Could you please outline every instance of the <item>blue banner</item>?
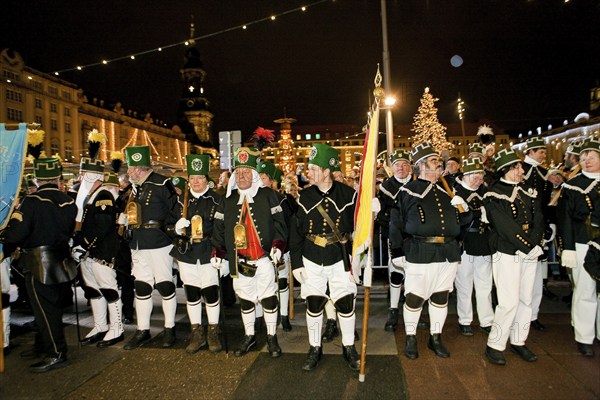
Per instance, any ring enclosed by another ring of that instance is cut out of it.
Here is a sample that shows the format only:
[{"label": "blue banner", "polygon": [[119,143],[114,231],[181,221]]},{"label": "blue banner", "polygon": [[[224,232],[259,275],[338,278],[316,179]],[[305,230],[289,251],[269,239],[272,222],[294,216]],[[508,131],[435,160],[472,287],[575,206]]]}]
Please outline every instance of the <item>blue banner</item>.
[{"label": "blue banner", "polygon": [[17,196],[20,190],[24,163],[27,150],[27,123],[20,123],[17,130],[7,130],[4,124],[0,124],[0,230],[5,228],[16,204]]}]

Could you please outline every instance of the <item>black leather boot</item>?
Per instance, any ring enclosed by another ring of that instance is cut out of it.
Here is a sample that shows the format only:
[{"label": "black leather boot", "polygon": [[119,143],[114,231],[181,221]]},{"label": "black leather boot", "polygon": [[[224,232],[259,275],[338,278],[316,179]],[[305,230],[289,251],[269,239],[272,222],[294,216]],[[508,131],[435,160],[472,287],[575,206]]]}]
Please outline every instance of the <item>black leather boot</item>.
[{"label": "black leather boot", "polygon": [[355,371],[360,371],[360,357],[358,354],[354,345],[348,346],[342,346],[344,359],[345,359],[349,368]]},{"label": "black leather boot", "polygon": [[326,323],[325,331],[323,335],[322,336],[322,342],[327,343],[328,343],[334,340],[334,338],[339,336],[339,331],[337,325],[337,321],[333,319],[328,319]]},{"label": "black leather boot", "polygon": [[137,348],[143,345],[149,341],[150,341],[151,337],[149,330],[137,330],[135,335],[130,340],[123,348],[125,350],[129,350]]},{"label": "black leather boot", "polygon": [[398,321],[398,308],[389,308],[388,314],[388,318],[384,328],[387,331],[394,331],[397,329]]},{"label": "black leather boot", "polygon": [[276,358],[281,356],[282,351],[278,343],[277,336],[275,335],[267,335],[267,340],[268,350],[271,356],[271,357]]},{"label": "black leather boot", "polygon": [[303,370],[307,371],[311,371],[316,368],[322,357],[322,348],[319,346],[310,346],[309,350],[308,355],[302,368]]},{"label": "black leather boot", "polygon": [[405,346],[405,353],[406,357],[410,359],[414,359],[418,358],[419,354],[418,353],[417,340],[416,335],[406,335]]},{"label": "black leather boot", "polygon": [[428,344],[428,348],[432,350],[437,356],[445,358],[450,356],[450,354],[448,350],[447,350],[442,342],[441,334],[432,334],[429,338]]},{"label": "black leather boot", "polygon": [[235,356],[238,357],[242,356],[248,353],[249,351],[255,344],[256,343],[254,335],[245,335],[241,343],[240,342],[240,346],[234,353]]},{"label": "black leather boot", "polygon": [[520,346],[514,345],[510,345],[512,352],[518,355],[524,360],[528,362],[533,362],[537,360],[537,356],[532,352],[524,345]]},{"label": "black leather boot", "polygon": [[175,329],[174,327],[170,328],[165,328],[163,332],[163,341],[162,346],[163,348],[167,348],[172,347],[175,343],[176,340]]},{"label": "black leather boot", "polygon": [[485,354],[488,359],[492,364],[499,365],[505,365],[506,361],[501,351],[494,349],[488,346],[486,346]]}]

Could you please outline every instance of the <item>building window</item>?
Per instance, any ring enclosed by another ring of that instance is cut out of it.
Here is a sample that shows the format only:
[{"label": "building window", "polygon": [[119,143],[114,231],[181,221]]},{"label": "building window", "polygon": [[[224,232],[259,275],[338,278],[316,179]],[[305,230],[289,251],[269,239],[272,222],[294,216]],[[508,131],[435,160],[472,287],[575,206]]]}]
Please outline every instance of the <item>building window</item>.
[{"label": "building window", "polygon": [[71,100],[72,96],[71,98],[71,93],[69,91],[65,91],[63,90],[61,94],[63,98],[67,100]]},{"label": "building window", "polygon": [[8,120],[15,121],[19,121],[19,122],[23,121],[23,112],[20,110],[13,109],[11,108],[7,108],[7,114]]},{"label": "building window", "polygon": [[58,141],[53,139],[51,143],[51,154],[53,155],[59,153],[59,145]]},{"label": "building window", "polygon": [[57,104],[55,103],[51,103],[50,106],[50,111],[54,113],[58,112],[57,111]]},{"label": "building window", "polygon": [[71,123],[69,122],[65,122],[65,132],[67,133],[71,133]]},{"label": "building window", "polygon": [[37,114],[34,118],[35,122],[41,125],[43,125],[43,117],[38,115]]},{"label": "building window", "polygon": [[70,108],[66,107],[64,109],[64,115],[68,117],[69,116],[71,115],[71,111]]},{"label": "building window", "polygon": [[311,134],[305,134],[305,139],[307,140],[311,140]]},{"label": "building window", "polygon": [[296,140],[302,140],[302,136],[299,134],[296,135]]},{"label": "building window", "polygon": [[4,78],[17,82],[18,81],[20,81],[20,75],[8,70],[3,70],[3,74]]},{"label": "building window", "polygon": [[48,88],[48,92],[49,94],[54,96],[58,96],[58,88],[53,86],[49,86]]},{"label": "building window", "polygon": [[51,129],[53,130],[57,130],[57,120],[55,119],[51,119]]},{"label": "building window", "polygon": [[73,158],[73,152],[72,145],[70,141],[66,141],[64,145],[65,149],[65,160],[72,160]]},{"label": "building window", "polygon": [[39,91],[43,91],[43,84],[41,82],[32,80],[31,82],[31,86],[34,90]]},{"label": "building window", "polygon": [[317,140],[321,139],[321,135],[318,133],[316,134],[315,135],[315,139]]},{"label": "building window", "polygon": [[40,109],[44,108],[43,107],[43,103],[42,99],[38,98],[35,98],[35,108]]},{"label": "building window", "polygon": [[22,103],[23,97],[22,98],[22,93],[8,89],[6,91],[6,100],[8,101],[12,101],[20,103]]}]

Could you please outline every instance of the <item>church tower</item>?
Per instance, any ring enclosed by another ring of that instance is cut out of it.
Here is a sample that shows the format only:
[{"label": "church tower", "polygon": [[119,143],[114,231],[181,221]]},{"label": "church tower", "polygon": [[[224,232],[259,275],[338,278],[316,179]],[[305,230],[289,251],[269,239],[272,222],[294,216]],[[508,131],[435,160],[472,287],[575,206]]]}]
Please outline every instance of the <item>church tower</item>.
[{"label": "church tower", "polygon": [[180,71],[184,84],[178,110],[179,122],[181,129],[193,143],[208,147],[213,147],[212,126],[212,121],[213,115],[210,111],[209,107],[210,103],[205,96],[204,89],[204,81],[206,77],[206,72],[203,68],[199,50],[197,48],[193,39],[195,34],[193,15],[190,27],[190,36],[188,48],[186,49],[183,68]]}]

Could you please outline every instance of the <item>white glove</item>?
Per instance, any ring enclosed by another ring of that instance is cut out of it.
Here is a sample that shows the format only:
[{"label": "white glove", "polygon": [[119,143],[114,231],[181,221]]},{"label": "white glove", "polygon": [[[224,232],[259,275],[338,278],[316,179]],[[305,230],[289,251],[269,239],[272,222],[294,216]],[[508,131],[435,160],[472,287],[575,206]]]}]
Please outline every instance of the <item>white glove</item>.
[{"label": "white glove", "polygon": [[490,223],[490,222],[487,217],[487,213],[485,208],[482,206],[480,209],[481,213],[481,217],[480,218],[481,222],[488,224]]},{"label": "white glove", "polygon": [[563,250],[561,256],[561,265],[567,268],[575,268],[577,262],[576,251],[572,250]]},{"label": "white glove", "polygon": [[124,212],[119,215],[117,223],[120,225],[128,225],[128,223],[127,214]]},{"label": "white glove", "polygon": [[461,205],[466,213],[469,209],[468,205],[462,197],[458,196],[454,196],[451,201],[451,203],[454,207],[458,208],[459,205]]},{"label": "white glove", "polygon": [[231,273],[230,272],[229,264],[228,260],[223,260],[220,269],[220,276],[223,277]]},{"label": "white glove", "polygon": [[221,267],[222,259],[218,257],[212,257],[210,260],[211,266],[216,269],[219,269],[223,267]]},{"label": "white glove", "polygon": [[400,257],[397,257],[392,259],[392,265],[397,269],[402,270],[405,268],[405,264],[406,260],[404,256]]},{"label": "white glove", "polygon": [[270,256],[271,259],[274,264],[278,264],[282,257],[282,255],[281,250],[276,247],[274,247],[271,249]]},{"label": "white glove", "polygon": [[78,245],[78,246],[73,247],[71,251],[72,257],[75,261],[79,262],[81,261],[81,257],[86,253],[86,251],[83,247]]},{"label": "white glove", "polygon": [[381,204],[378,198],[376,197],[372,199],[371,206],[371,210],[374,214],[378,214],[381,210]]},{"label": "white glove", "polygon": [[181,218],[176,222],[175,227],[175,231],[177,235],[181,235],[183,229],[190,226],[190,221],[184,218]]},{"label": "white glove", "polygon": [[556,224],[549,224],[549,228],[550,228],[552,232],[550,238],[547,240],[543,240],[544,244],[552,242],[555,239],[557,230]]},{"label": "white glove", "polygon": [[301,285],[304,284],[304,283],[306,279],[306,275],[305,268],[303,267],[301,268],[295,269],[293,270],[293,274],[295,278]]},{"label": "white glove", "polygon": [[517,253],[522,259],[530,261],[537,261],[538,257],[543,254],[543,249],[539,246],[535,246],[534,248],[530,250],[530,252],[526,254],[520,251],[517,251]]}]

